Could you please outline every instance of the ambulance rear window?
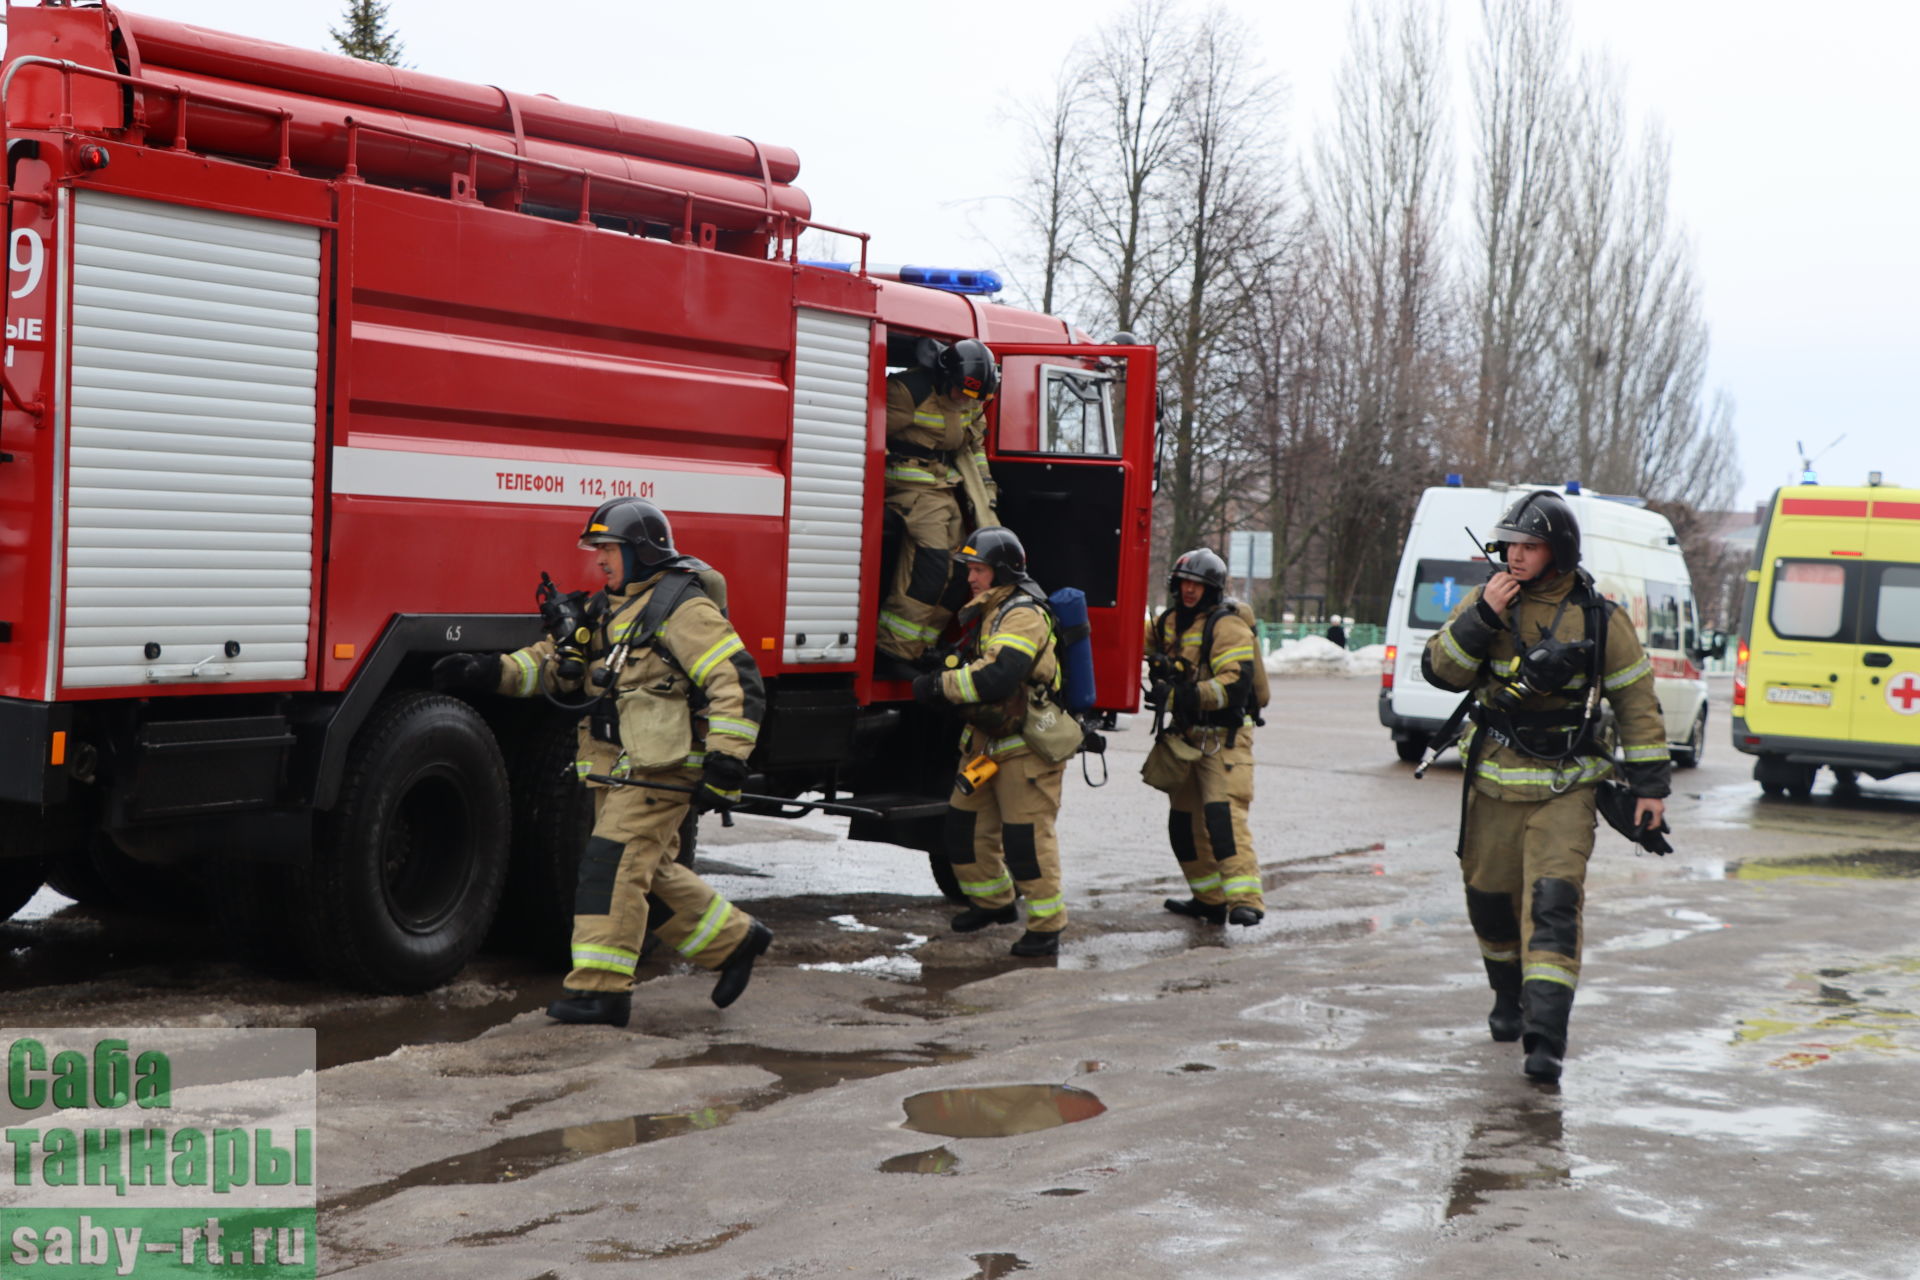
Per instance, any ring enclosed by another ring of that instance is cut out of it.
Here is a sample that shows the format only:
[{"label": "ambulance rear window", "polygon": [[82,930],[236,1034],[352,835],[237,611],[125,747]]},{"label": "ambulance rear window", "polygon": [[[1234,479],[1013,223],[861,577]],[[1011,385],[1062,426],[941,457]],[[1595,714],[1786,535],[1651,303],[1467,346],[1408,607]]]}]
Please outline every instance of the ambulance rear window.
[{"label": "ambulance rear window", "polygon": [[1776,560],[1769,620],[1772,630],[1781,638],[1811,640],[1842,640],[1845,621],[1848,578],[1854,566],[1825,562]]},{"label": "ambulance rear window", "polygon": [[1920,645],[1920,566],[1883,565],[1876,595],[1873,629],[1880,643],[1910,645]]},{"label": "ambulance rear window", "polygon": [[1417,562],[1408,622],[1412,627],[1434,630],[1443,625],[1454,609],[1472,589],[1488,579],[1489,564],[1483,561],[1429,560],[1423,559]]}]

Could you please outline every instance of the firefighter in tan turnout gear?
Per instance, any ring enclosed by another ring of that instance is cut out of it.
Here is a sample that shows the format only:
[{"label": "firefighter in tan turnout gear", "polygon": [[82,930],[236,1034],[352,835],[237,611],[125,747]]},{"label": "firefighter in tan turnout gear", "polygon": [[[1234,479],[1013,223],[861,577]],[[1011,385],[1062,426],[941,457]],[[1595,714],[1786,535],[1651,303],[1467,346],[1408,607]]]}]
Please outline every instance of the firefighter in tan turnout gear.
[{"label": "firefighter in tan turnout gear", "polygon": [[[1171,713],[1170,733],[1178,736],[1198,756],[1185,766],[1185,778],[1170,791],[1169,842],[1191,893],[1187,899],[1166,899],[1166,910],[1214,924],[1257,925],[1265,916],[1261,877],[1247,817],[1253,796],[1253,721],[1259,652],[1254,633],[1235,603],[1224,598],[1229,568],[1216,553],[1202,547],[1179,556],[1168,573],[1169,606],[1149,623],[1146,652],[1151,681],[1146,703],[1159,713]],[[1156,750],[1171,753],[1171,745],[1156,742]]]},{"label": "firefighter in tan turnout gear", "polygon": [[1027,929],[1010,950],[1016,956],[1053,956],[1067,921],[1055,829],[1068,753],[1051,763],[1027,738],[1033,706],[1050,706],[1058,670],[1052,622],[1043,590],[1026,575],[1026,554],[1017,536],[1003,527],[976,530],[957,553],[973,595],[959,615],[969,634],[964,665],[916,677],[913,693],[922,703],[958,707],[968,723],[961,740],[961,774],[950,800],[945,832],[946,851],[959,884],[973,904],[952,918],[952,929],[962,933],[1019,920],[1015,888],[1027,903]]},{"label": "firefighter in tan turnout gear", "polygon": [[[931,366],[891,374],[887,383],[886,505],[902,522],[904,533],[887,597],[881,609],[876,645],[878,673],[884,677],[907,679],[926,670],[923,654],[937,644],[953,612],[952,564],[967,528],[993,521],[986,454],[984,407],[998,389],[998,371],[986,345],[967,338],[930,356]],[[963,511],[962,495],[972,514]]]},{"label": "firefighter in tan turnout gear", "polygon": [[720,974],[711,999],[724,1008],[740,996],[773,934],[676,861],[678,832],[689,808],[726,810],[739,796],[765,708],[764,688],[756,664],[700,581],[708,566],[675,552],[667,519],[654,503],[632,497],[603,504],[588,521],[580,543],[595,553],[607,587],[578,615],[561,618],[553,635],[509,655],[457,654],[441,659],[434,668],[436,685],[521,696],[592,697],[591,710],[582,721],[577,772],[676,787],[679,791],[587,781],[595,800],[595,826],[580,859],[572,943],[572,970],[548,1015],[562,1022],[625,1025],[643,937],[649,928],[683,957]]},{"label": "firefighter in tan turnout gear", "polygon": [[[1487,1023],[1495,1041],[1523,1040],[1525,1075],[1543,1083],[1559,1079],[1581,962],[1584,880],[1594,841],[1597,804],[1632,803],[1631,828],[1646,847],[1664,852],[1664,799],[1669,793],[1670,764],[1652,670],[1634,630],[1580,568],[1580,531],[1565,500],[1545,489],[1517,500],[1494,531],[1486,550],[1504,560],[1504,569],[1468,595],[1424,650],[1423,672],[1432,684],[1471,693],[1471,726],[1459,744],[1466,773],[1460,850],[1468,913],[1496,999]],[[1601,726],[1600,697],[1611,703],[1618,726],[1620,769],[1631,797],[1617,791],[1612,745]]]}]

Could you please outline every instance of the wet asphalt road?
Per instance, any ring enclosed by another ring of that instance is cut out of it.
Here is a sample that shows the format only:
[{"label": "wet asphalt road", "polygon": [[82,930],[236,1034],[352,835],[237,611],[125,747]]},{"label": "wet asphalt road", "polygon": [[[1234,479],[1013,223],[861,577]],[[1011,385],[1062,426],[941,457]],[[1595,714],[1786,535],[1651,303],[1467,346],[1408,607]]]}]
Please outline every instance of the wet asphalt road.
[{"label": "wet asphalt road", "polygon": [[797,826],[753,819],[703,832],[703,872],[776,929],[777,944],[740,1005],[714,1011],[705,974],[649,961],[629,1030],[551,1027],[539,1012],[557,975],[516,956],[490,956],[431,997],[369,1000],[231,966],[191,911],[159,918],[65,910],[0,927],[0,984],[10,1025],[311,1025],[319,1028],[323,1272],[362,1276],[1003,1276],[1479,1276],[1535,1267],[1557,1275],[1915,1276],[1909,1206],[1920,1186],[1912,1067],[1920,1039],[1920,785],[1910,779],[1801,803],[1762,799],[1725,739],[1723,703],[1704,766],[1676,774],[1676,855],[1655,860],[1602,831],[1589,885],[1586,964],[1566,1081],[1544,1089],[1518,1076],[1518,1053],[1484,1036],[1485,996],[1450,854],[1460,774],[1446,763],[1416,784],[1375,721],[1370,680],[1284,680],[1259,746],[1255,830],[1268,883],[1269,920],[1226,935],[1159,910],[1180,883],[1164,839],[1164,804],[1136,781],[1145,730],[1116,736],[1104,789],[1070,780],[1062,824],[1072,925],[1058,964],[1009,960],[1013,928],[953,936],[921,856],[844,841],[830,819]]}]

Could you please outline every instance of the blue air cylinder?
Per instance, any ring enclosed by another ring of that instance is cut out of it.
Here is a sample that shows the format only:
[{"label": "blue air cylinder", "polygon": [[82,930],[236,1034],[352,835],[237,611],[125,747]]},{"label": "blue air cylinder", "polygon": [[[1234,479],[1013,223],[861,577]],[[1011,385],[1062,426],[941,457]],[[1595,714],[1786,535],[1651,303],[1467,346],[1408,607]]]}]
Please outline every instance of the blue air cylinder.
[{"label": "blue air cylinder", "polygon": [[1048,603],[1055,619],[1057,652],[1062,674],[1062,691],[1065,704],[1071,711],[1082,711],[1094,707],[1097,697],[1091,643],[1089,614],[1084,592],[1077,588],[1067,587],[1056,590],[1049,596]]}]

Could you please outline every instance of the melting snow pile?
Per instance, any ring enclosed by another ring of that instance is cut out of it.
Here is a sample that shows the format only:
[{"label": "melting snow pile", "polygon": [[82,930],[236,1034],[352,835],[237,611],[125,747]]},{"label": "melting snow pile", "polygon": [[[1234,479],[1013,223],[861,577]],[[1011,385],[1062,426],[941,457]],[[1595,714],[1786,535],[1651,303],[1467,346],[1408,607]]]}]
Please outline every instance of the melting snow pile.
[{"label": "melting snow pile", "polygon": [[1378,677],[1384,656],[1384,645],[1373,645],[1354,651],[1345,650],[1320,636],[1307,636],[1296,640],[1285,640],[1267,654],[1265,661],[1269,675],[1276,677],[1299,676],[1327,676]]}]

